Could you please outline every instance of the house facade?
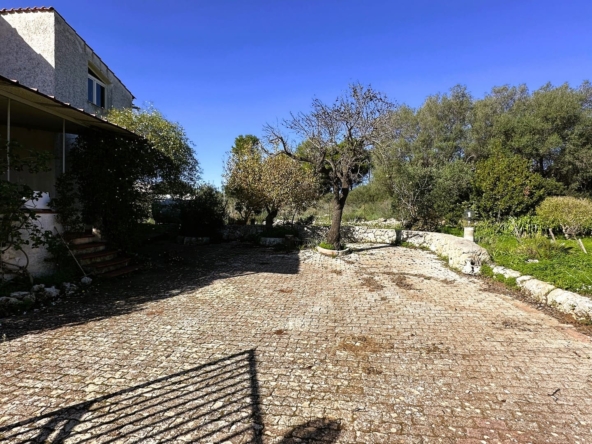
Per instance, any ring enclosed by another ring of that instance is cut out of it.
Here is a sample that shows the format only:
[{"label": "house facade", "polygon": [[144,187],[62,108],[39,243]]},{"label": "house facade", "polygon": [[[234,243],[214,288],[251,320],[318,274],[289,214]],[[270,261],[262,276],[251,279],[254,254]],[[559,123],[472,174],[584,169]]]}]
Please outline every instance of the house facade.
[{"label": "house facade", "polygon": [[91,114],[100,113],[105,109],[114,108],[128,108],[132,106],[133,95],[101,59],[54,8],[0,9],[0,75],[10,79],[14,79],[27,86]]},{"label": "house facade", "polygon": [[[109,108],[132,108],[134,97],[123,83],[54,8],[35,8],[0,9],[0,142],[15,144],[28,150],[46,151],[51,159],[50,171],[33,174],[8,168],[0,173],[2,180],[27,184],[35,190],[44,193],[44,198],[31,203],[39,212],[39,223],[43,230],[61,231],[56,215],[48,206],[48,202],[55,194],[55,182],[60,175],[68,170],[68,151],[77,134],[89,128],[105,130],[126,137],[134,137],[132,133],[108,122],[100,117]],[[2,256],[2,264],[11,263],[21,266],[28,259],[30,275],[39,275],[51,272],[50,267],[45,259],[47,253],[41,249],[27,252],[26,260],[20,252],[9,251]]]}]

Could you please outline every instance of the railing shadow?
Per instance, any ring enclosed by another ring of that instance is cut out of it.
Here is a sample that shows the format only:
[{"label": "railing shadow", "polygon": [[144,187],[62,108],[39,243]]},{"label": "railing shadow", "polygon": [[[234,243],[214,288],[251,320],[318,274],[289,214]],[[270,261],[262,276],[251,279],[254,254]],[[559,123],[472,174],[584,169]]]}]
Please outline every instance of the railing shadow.
[{"label": "railing shadow", "polygon": [[223,442],[236,438],[243,442],[262,444],[263,423],[260,408],[260,400],[255,351],[249,350],[147,382],[116,392],[9,425],[0,427],[0,442],[21,443],[51,443],[74,442],[78,443],[151,442]]}]

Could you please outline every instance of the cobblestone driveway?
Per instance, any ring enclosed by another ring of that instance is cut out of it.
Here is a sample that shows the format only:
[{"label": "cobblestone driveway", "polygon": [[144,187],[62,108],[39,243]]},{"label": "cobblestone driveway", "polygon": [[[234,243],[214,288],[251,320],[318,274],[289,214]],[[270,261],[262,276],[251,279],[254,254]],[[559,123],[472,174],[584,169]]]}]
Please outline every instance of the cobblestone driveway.
[{"label": "cobblestone driveway", "polygon": [[329,259],[310,252],[283,254],[261,249],[245,249],[241,244],[202,247],[175,265],[103,285],[100,292],[73,310],[72,305],[58,306],[45,313],[3,322],[8,341],[0,344],[0,442],[194,442],[261,443],[332,442],[348,443],[501,442],[592,442],[592,343],[573,329],[505,295],[489,292],[482,281],[449,271],[429,252],[386,246],[367,246],[344,259]]}]

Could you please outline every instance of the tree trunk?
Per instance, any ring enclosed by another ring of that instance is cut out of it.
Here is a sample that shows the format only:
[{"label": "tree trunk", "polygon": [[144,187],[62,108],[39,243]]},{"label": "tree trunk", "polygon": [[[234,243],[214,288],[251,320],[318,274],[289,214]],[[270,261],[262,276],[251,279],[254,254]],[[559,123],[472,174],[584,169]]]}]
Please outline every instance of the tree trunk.
[{"label": "tree trunk", "polygon": [[336,250],[341,249],[341,236],[340,232],[343,210],[349,191],[348,186],[339,190],[337,187],[333,195],[333,201],[332,222],[326,238],[327,242],[333,245]]},{"label": "tree trunk", "polygon": [[270,231],[273,227],[273,223],[275,218],[278,214],[278,210],[274,209],[270,210],[268,208],[267,213],[265,220],[265,229],[266,231]]}]

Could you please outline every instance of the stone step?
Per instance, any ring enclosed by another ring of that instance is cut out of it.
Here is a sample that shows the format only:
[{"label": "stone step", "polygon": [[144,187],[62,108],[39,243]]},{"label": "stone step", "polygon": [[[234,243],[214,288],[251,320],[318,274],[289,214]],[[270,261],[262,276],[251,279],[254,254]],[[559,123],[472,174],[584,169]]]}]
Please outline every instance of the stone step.
[{"label": "stone step", "polygon": [[116,258],[118,254],[117,250],[103,250],[101,251],[95,252],[79,255],[77,255],[77,259],[82,266],[87,266],[93,263],[103,262],[111,260]]},{"label": "stone step", "polygon": [[133,265],[117,269],[100,275],[101,277],[112,278],[128,274],[141,268],[139,265]]},{"label": "stone step", "polygon": [[122,268],[126,267],[129,263],[130,259],[129,257],[117,257],[113,259],[98,262],[94,262],[86,266],[90,272],[97,275],[106,273]]},{"label": "stone step", "polygon": [[67,232],[61,236],[71,245],[76,245],[89,243],[98,242],[100,238],[91,233]]},{"label": "stone step", "polygon": [[70,246],[70,250],[72,251],[74,255],[79,256],[86,255],[84,254],[94,253],[102,251],[106,249],[106,242],[91,242],[89,243],[84,243]]}]

